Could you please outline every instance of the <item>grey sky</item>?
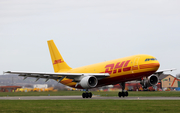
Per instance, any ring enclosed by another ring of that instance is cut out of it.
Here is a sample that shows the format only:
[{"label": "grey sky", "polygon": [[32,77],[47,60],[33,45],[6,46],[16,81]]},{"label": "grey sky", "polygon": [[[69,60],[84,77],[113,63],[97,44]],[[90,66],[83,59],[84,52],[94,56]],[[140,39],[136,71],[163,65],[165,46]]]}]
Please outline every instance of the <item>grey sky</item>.
[{"label": "grey sky", "polygon": [[[161,65],[160,69],[176,68],[180,68],[180,54],[179,50],[180,46],[180,13],[179,0],[50,0],[15,0],[1,0],[0,3],[0,60],[0,73],[7,70],[18,71],[28,71],[49,72],[53,72],[51,61],[47,44],[47,40],[53,39],[66,62],[73,68],[114,59],[137,54],[149,54],[155,56],[159,61]],[[174,75],[180,71],[178,70],[172,73]]]}]

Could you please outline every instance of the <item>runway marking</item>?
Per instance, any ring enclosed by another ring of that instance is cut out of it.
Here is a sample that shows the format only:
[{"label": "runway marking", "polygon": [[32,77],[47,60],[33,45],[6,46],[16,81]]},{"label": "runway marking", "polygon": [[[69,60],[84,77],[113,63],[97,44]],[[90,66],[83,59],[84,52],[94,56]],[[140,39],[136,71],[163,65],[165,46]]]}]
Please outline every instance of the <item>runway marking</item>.
[{"label": "runway marking", "polygon": [[11,96],[4,97],[0,97],[0,100],[83,100],[81,99],[87,100],[91,99],[92,100],[180,100],[180,97],[123,97],[125,98],[121,97],[123,98],[115,97],[109,97],[97,96],[95,95],[91,98],[83,98],[80,96],[20,96],[10,97]]}]

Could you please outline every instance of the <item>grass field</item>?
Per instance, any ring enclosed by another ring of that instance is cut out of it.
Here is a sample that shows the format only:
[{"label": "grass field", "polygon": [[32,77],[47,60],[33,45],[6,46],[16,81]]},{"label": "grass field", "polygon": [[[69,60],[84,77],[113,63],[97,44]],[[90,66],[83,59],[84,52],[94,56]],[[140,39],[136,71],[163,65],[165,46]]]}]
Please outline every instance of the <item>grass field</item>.
[{"label": "grass field", "polygon": [[180,109],[179,104],[180,106],[180,101],[178,100],[160,100],[162,101],[156,100],[1,100],[0,103],[0,113],[12,113],[10,112],[17,113],[47,113],[54,112],[67,113],[65,112],[77,113],[81,112],[82,113],[86,112],[91,113],[139,113],[143,113],[147,112],[154,113],[170,113],[168,112],[175,113],[175,112],[179,113]]},{"label": "grass field", "polygon": [[[12,113],[10,112],[17,113],[40,113],[59,112],[64,113],[68,112],[75,113],[83,113],[85,112],[94,113],[143,113],[147,112],[152,113],[168,113],[170,112],[175,113],[175,112],[179,113],[180,109],[179,104],[180,106],[180,100],[92,100],[88,99],[90,100],[0,100],[0,113]],[[1,91],[0,96],[49,96],[47,95],[54,96],[76,95],[80,95],[83,93],[80,91],[59,91],[57,92],[13,92],[15,93],[9,92],[2,92]],[[157,92],[155,91],[151,92],[147,91],[143,92],[139,91],[140,92],[129,92],[129,96],[152,96],[173,97],[178,97],[180,96],[180,92],[173,91],[169,92]],[[103,96],[117,96],[117,92],[92,92],[93,94]]]},{"label": "grass field", "polygon": [[[56,92],[0,92],[0,96],[2,97],[3,96],[49,96],[47,95],[54,96],[65,96],[80,95],[84,92],[81,91],[60,91]],[[169,97],[180,97],[180,92],[178,91],[137,91],[139,92],[133,91],[129,91],[129,96],[154,96]],[[107,96],[117,96],[118,92],[117,91],[113,91],[101,92],[94,91],[92,92],[94,95]]]}]

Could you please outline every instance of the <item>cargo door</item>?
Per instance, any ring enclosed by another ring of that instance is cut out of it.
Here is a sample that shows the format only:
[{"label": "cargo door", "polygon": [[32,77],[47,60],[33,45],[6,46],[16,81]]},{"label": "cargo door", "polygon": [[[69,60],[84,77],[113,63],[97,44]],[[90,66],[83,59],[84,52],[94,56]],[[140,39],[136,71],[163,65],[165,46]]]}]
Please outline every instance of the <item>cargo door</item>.
[{"label": "cargo door", "polygon": [[135,57],[134,62],[133,60],[132,73],[134,72],[134,71],[139,69],[138,63],[140,58],[141,57]]}]

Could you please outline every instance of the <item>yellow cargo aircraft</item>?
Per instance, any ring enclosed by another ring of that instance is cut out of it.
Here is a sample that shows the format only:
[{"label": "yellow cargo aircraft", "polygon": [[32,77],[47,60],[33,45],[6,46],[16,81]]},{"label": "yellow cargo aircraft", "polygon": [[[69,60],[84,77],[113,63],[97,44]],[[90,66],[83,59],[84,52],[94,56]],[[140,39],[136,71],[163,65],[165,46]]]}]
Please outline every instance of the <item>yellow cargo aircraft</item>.
[{"label": "yellow cargo aircraft", "polygon": [[110,85],[114,85],[119,83],[122,87],[122,92],[119,92],[118,95],[120,97],[128,96],[128,92],[124,91],[125,87],[125,82],[135,80],[139,80],[143,87],[144,88],[155,85],[158,83],[158,76],[164,72],[165,71],[171,71],[175,69],[162,70],[157,72],[158,69],[160,65],[157,59],[154,57],[150,55],[143,55],[145,54],[131,56],[117,59],[103,62],[95,64],[85,66],[77,68],[73,68],[69,67],[62,57],[52,39],[48,41],[49,50],[51,55],[52,63],[54,69],[54,73],[34,72],[30,72],[8,71],[4,72],[6,73],[17,74],[20,76],[24,76],[24,80],[28,77],[33,77],[37,78],[36,81],[40,79],[41,78],[45,78],[47,82],[50,79],[54,79],[59,82],[65,85],[76,88],[82,89],[86,89],[86,90],[82,95],[83,98],[90,98],[92,97],[92,93],[87,90],[89,89],[102,86]]}]

